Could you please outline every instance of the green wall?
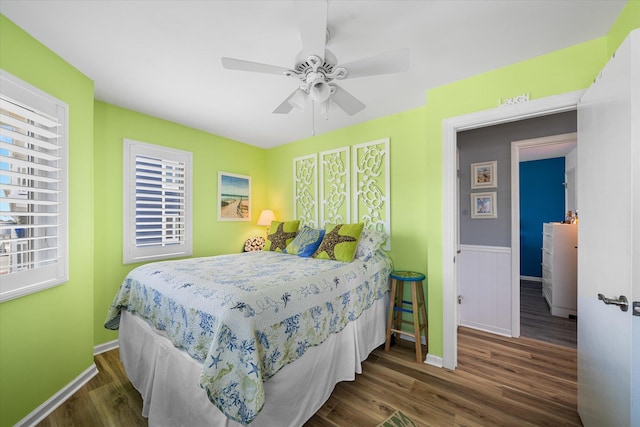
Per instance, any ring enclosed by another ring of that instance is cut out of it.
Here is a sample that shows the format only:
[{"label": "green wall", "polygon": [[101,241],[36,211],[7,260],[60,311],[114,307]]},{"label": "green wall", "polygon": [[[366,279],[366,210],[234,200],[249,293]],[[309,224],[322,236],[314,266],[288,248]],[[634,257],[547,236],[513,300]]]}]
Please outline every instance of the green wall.
[{"label": "green wall", "polygon": [[14,75],[67,103],[69,107],[69,282],[59,286],[0,304],[0,426],[12,425],[27,415],[91,366],[93,362],[93,228],[94,224],[93,205],[93,82],[0,14],[0,67]]},{"label": "green wall", "polygon": [[640,0],[630,0],[626,5],[607,35],[608,56],[611,56],[623,41],[632,29],[640,28]]},{"label": "green wall", "polygon": [[[101,102],[95,101],[94,155],[94,190],[95,196],[94,303],[95,316],[94,327],[95,343],[100,344],[117,339],[117,332],[106,330],[103,326],[107,311],[121,282],[128,272],[139,264],[123,264],[122,206],[123,142],[124,138],[185,150],[193,153],[193,256],[206,256],[241,251],[245,240],[252,235],[264,235],[264,229],[255,225],[261,209],[265,208],[267,181],[265,162],[265,150]],[[252,217],[250,222],[217,222],[217,193],[218,171],[222,171],[251,176]]]}]

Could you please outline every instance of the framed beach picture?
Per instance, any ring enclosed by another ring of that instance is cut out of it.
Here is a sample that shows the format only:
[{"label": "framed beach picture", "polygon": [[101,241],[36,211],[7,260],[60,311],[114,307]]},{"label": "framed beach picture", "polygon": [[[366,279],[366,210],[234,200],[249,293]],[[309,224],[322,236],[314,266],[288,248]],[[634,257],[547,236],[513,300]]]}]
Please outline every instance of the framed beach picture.
[{"label": "framed beach picture", "polygon": [[251,217],[251,177],[240,175],[224,172],[218,172],[218,221],[250,221]]},{"label": "framed beach picture", "polygon": [[497,187],[497,161],[491,161],[487,162],[471,163],[471,188],[474,189]]},{"label": "framed beach picture", "polygon": [[497,197],[496,192],[488,192],[484,193],[471,193],[471,218],[480,219],[486,219],[497,218]]}]

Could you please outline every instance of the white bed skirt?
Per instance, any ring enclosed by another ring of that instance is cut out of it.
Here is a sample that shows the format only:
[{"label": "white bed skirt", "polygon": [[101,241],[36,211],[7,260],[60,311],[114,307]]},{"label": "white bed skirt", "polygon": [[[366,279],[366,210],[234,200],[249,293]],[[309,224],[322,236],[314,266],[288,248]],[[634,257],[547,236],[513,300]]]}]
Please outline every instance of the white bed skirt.
[{"label": "white bed skirt", "polygon": [[[185,427],[214,426],[241,426],[241,424],[229,419],[210,402],[205,392],[198,383],[202,365],[183,351],[176,349],[162,332],[156,330],[143,320],[123,309],[119,331],[120,356],[127,374],[135,388],[140,392],[144,402],[142,415],[148,418],[149,426]],[[326,402],[338,381],[355,380],[355,373],[362,373],[361,363],[375,348],[384,343],[388,301],[388,292],[385,297],[377,301],[355,321],[349,323],[339,334],[333,334],[320,346],[309,348],[301,358],[283,368],[273,377],[265,382],[266,403],[250,427],[301,426]]]}]

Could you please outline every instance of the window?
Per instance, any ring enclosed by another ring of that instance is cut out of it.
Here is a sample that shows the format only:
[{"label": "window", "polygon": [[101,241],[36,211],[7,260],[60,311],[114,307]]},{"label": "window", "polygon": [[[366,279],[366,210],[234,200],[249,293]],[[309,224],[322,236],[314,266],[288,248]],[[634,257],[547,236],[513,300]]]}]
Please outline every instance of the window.
[{"label": "window", "polygon": [[63,283],[68,280],[67,218],[67,127],[68,105],[0,69],[0,303]]},{"label": "window", "polygon": [[183,256],[190,256],[192,252],[191,213],[192,197],[191,173],[192,153],[126,139],[124,139],[124,204],[124,249],[124,263],[132,263]]}]

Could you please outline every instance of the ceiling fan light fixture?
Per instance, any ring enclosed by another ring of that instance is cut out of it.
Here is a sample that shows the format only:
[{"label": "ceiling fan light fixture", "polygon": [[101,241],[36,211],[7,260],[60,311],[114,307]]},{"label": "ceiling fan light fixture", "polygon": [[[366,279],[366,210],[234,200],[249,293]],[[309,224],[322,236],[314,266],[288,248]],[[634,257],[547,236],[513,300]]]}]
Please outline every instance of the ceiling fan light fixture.
[{"label": "ceiling fan light fixture", "polygon": [[331,94],[331,89],[325,78],[323,74],[317,73],[309,73],[307,81],[309,85],[309,94],[315,102],[323,102],[327,100]]}]

